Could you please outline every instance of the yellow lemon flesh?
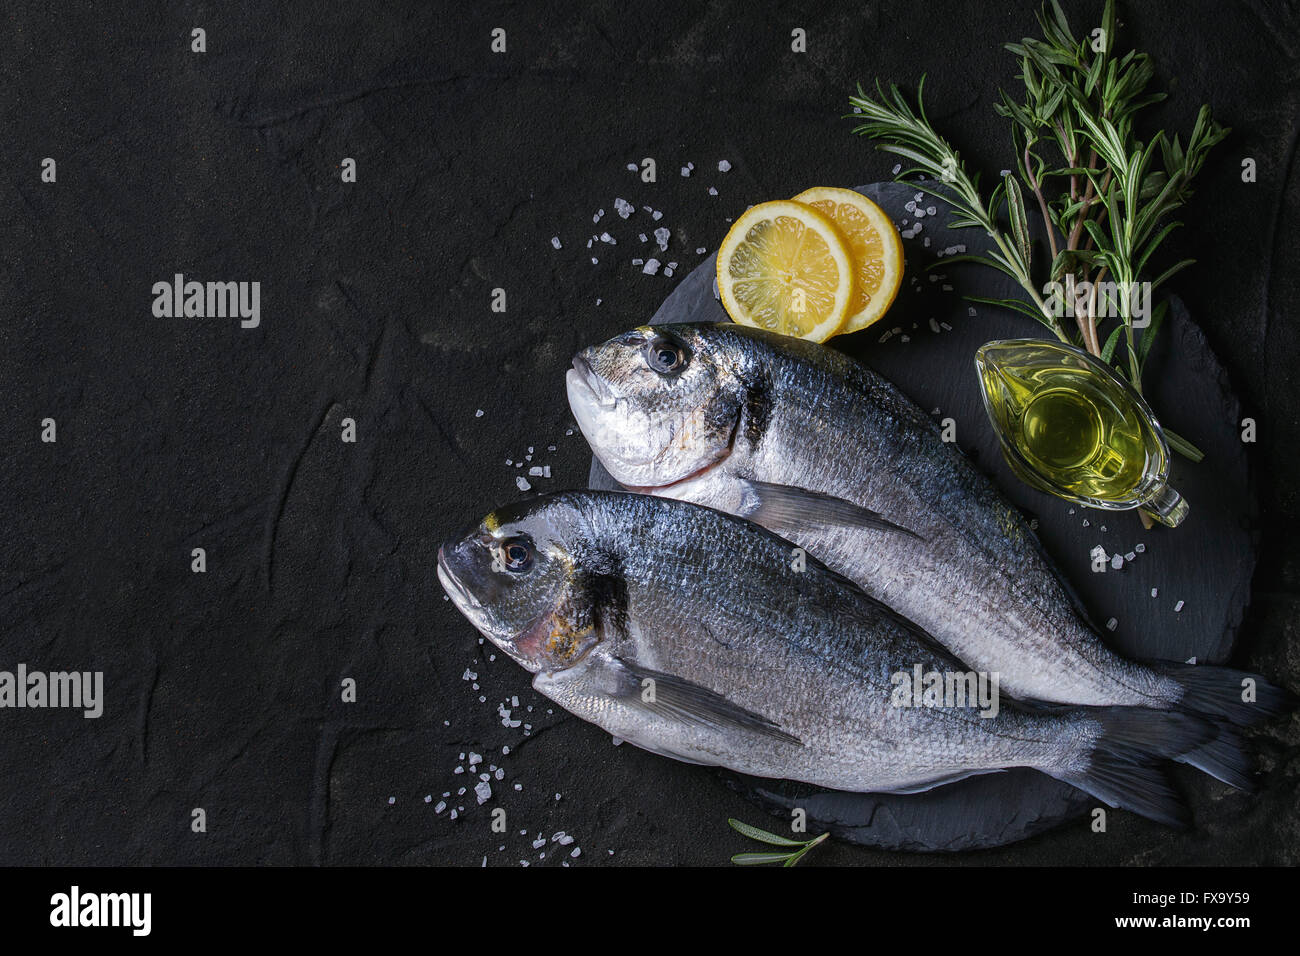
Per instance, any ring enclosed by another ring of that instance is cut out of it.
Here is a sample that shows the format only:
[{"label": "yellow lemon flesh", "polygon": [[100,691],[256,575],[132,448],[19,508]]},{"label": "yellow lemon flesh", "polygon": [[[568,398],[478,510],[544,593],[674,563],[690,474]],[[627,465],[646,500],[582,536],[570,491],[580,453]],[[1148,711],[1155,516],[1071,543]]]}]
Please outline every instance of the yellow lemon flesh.
[{"label": "yellow lemon flesh", "polygon": [[794,200],[811,206],[831,219],[844,237],[854,264],[855,291],[847,320],[838,333],[849,333],[865,328],[883,316],[892,303],[901,284],[903,269],[902,245],[896,229],[886,213],[874,203],[854,190],[831,187],[814,187],[799,194]]},{"label": "yellow lemon flesh", "polygon": [[822,343],[841,329],[849,315],[855,286],[854,266],[844,238],[829,217],[802,202],[783,200],[757,204],[737,219],[720,246],[717,259],[717,279],[720,298],[728,314],[736,322]]}]

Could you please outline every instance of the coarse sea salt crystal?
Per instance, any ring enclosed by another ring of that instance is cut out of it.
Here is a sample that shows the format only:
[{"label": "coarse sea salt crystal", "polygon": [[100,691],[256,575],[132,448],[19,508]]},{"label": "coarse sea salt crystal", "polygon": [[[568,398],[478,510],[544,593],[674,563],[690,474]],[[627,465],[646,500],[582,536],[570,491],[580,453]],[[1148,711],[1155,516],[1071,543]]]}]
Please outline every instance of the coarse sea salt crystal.
[{"label": "coarse sea salt crystal", "polygon": [[645,262],[642,270],[644,274],[654,275],[658,272],[660,265],[659,259],[651,258]]},{"label": "coarse sea salt crystal", "polygon": [[490,784],[486,781],[482,781],[475,786],[476,801],[480,806],[492,797],[492,790]]},{"label": "coarse sea salt crystal", "polygon": [[476,418],[483,417],[484,413],[483,409],[477,409],[475,415]]},{"label": "coarse sea salt crystal", "polygon": [[551,238],[551,243],[554,249],[558,250],[562,248],[561,241],[558,236],[556,236]]},{"label": "coarse sea salt crystal", "polygon": [[688,167],[684,166],[680,168],[680,173],[682,177],[688,177],[691,175],[691,171]]},{"label": "coarse sea salt crystal", "polygon": [[712,196],[718,196],[718,191],[716,187],[710,186],[708,189],[708,194]]},{"label": "coarse sea salt crystal", "polygon": [[1122,568],[1124,563],[1124,557],[1116,553],[1112,558],[1111,565],[1113,569],[1118,570]]},{"label": "coarse sea salt crystal", "polygon": [[616,240],[606,231],[599,236],[601,242],[613,245],[617,244]]},{"label": "coarse sea salt crystal", "polygon": [[665,227],[661,227],[654,230],[654,237],[661,251],[666,251],[671,234],[670,230]]},{"label": "coarse sea salt crystal", "polygon": [[1153,587],[1150,592],[1150,596],[1155,599],[1158,595],[1158,588]]},{"label": "coarse sea salt crystal", "polygon": [[696,255],[703,255],[706,251],[706,247],[696,247]]},{"label": "coarse sea salt crystal", "polygon": [[651,215],[653,220],[657,221],[661,219],[663,215],[662,211],[655,210]]},{"label": "coarse sea salt crystal", "polygon": [[1116,618],[1113,617],[1108,620],[1106,625],[1107,629],[1113,631],[1116,629],[1118,622]]},{"label": "coarse sea salt crystal", "polygon": [[1185,603],[1183,600],[1179,600],[1174,606],[1174,610],[1176,613],[1181,611],[1185,605]]},{"label": "coarse sea salt crystal", "polygon": [[628,163],[626,167],[628,171],[637,171],[638,167],[636,163]]},{"label": "coarse sea salt crystal", "polygon": [[1135,553],[1144,553],[1146,549],[1145,543],[1138,543],[1134,548]]},{"label": "coarse sea salt crystal", "polygon": [[622,219],[627,219],[635,210],[635,206],[629,202],[620,198],[616,198],[614,203],[616,211]]},{"label": "coarse sea salt crystal", "polygon": [[730,161],[723,159],[718,162],[717,166],[718,172],[728,172],[732,167]]},{"label": "coarse sea salt crystal", "polygon": [[516,476],[516,482],[517,486],[520,491],[528,491],[531,487],[530,483],[522,476]]}]

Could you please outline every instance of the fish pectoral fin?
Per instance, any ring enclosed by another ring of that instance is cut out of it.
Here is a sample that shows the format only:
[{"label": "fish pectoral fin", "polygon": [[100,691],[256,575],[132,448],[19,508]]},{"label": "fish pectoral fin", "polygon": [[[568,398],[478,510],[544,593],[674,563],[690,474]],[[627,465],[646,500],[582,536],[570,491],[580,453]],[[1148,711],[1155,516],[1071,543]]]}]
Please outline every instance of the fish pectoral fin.
[{"label": "fish pectoral fin", "polygon": [[766,482],[751,479],[746,481],[748,505],[742,516],[772,530],[799,527],[811,522],[903,534],[924,541],[920,535],[889,520],[879,513],[842,498],[797,487]]},{"label": "fish pectoral fin", "polygon": [[741,729],[797,744],[803,743],[799,738],[784,731],[774,722],[735,703],[707,688],[680,677],[634,664],[616,657],[613,661],[617,683],[612,694],[626,705],[641,707],[661,718],[718,730]]}]

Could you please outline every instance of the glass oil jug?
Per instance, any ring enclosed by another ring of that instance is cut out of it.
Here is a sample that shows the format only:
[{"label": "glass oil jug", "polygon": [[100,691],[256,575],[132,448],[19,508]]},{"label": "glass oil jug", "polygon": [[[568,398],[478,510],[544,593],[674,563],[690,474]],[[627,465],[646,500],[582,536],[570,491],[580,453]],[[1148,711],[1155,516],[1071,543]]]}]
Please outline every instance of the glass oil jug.
[{"label": "glass oil jug", "polygon": [[1189,512],[1188,504],[1168,483],[1170,451],[1159,424],[1143,398],[1101,360],[1080,349],[1046,339],[996,340],[981,346],[975,358],[983,400],[1009,466],[1026,484],[1088,507],[1112,510],[1140,508],[1168,527],[1177,526]]}]

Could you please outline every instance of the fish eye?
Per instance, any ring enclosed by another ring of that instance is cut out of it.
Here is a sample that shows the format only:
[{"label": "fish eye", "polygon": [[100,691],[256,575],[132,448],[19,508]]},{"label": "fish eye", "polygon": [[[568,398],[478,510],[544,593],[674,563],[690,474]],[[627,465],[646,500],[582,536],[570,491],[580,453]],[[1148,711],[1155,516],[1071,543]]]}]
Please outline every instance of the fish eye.
[{"label": "fish eye", "polygon": [[501,567],[512,572],[523,572],[528,570],[532,563],[532,549],[527,541],[521,538],[512,538],[501,543],[498,550],[498,560]]},{"label": "fish eye", "polygon": [[682,348],[664,338],[650,340],[646,345],[645,358],[648,366],[653,370],[661,374],[669,374],[679,371],[685,366],[687,359],[685,352]]}]

